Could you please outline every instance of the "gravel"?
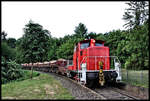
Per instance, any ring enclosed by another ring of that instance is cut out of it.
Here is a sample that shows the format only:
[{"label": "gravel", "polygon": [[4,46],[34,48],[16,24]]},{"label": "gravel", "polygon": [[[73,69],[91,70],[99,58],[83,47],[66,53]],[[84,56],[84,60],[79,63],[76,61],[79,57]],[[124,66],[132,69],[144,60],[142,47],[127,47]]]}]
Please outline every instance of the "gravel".
[{"label": "gravel", "polygon": [[60,82],[64,88],[68,89],[68,90],[72,95],[73,97],[74,95],[75,99],[76,99],[80,100],[78,99],[84,100],[82,99],[86,100],[87,98],[87,100],[94,99],[92,100],[97,99],[101,99],[100,96],[98,96],[95,94],[82,87],[75,83],[74,83],[71,81],[58,76],[56,76],[56,75],[52,73],[47,73],[49,74],[55,78],[55,79],[60,81]]}]

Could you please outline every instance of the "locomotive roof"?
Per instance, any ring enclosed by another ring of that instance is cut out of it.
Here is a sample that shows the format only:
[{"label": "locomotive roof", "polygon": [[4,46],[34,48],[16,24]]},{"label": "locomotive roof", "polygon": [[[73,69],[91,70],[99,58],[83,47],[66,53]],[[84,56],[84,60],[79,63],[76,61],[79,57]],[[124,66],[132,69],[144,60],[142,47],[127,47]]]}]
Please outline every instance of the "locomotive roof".
[{"label": "locomotive roof", "polygon": [[[90,39],[86,39],[79,42],[75,44],[77,45],[79,43],[90,42],[92,40]],[[97,42],[105,43],[105,41],[101,40],[99,40],[93,39]]]}]

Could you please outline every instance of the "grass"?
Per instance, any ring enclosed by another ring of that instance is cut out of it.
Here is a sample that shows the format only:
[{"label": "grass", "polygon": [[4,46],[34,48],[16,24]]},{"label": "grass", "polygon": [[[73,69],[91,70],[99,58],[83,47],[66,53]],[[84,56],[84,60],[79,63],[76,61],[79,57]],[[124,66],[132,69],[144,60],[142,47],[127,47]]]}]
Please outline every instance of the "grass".
[{"label": "grass", "polygon": [[74,99],[74,97],[68,92],[66,88],[63,88],[59,81],[55,80],[54,78],[47,74],[40,74],[39,76],[35,77],[31,80],[32,79],[28,79],[21,81],[13,82],[5,84],[2,84],[2,99]]},{"label": "grass", "polygon": [[127,70],[122,70],[122,80],[127,83],[137,86],[146,87],[144,88],[149,88],[149,71],[148,70],[138,71],[132,70],[128,70],[128,77],[127,74]]}]

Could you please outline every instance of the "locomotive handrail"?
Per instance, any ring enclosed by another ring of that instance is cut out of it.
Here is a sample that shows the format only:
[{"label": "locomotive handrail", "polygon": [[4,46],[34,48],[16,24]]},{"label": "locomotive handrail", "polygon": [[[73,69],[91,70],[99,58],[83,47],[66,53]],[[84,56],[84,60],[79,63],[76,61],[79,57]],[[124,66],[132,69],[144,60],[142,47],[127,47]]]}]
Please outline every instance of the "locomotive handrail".
[{"label": "locomotive handrail", "polygon": [[[84,60],[87,59],[88,57],[95,57],[95,59],[97,59],[97,57],[104,57],[104,58],[107,58],[107,57],[113,57],[115,59],[116,58],[118,60],[119,64],[121,64],[120,61],[117,56],[84,56],[83,59],[81,60],[81,62],[80,62],[80,67]],[[95,68],[96,68],[96,65],[95,65]],[[120,68],[121,68],[121,65]],[[79,67],[78,67],[79,70]],[[86,62],[87,62],[87,61]],[[95,61],[96,62],[96,61]],[[95,64],[96,64],[96,63]]]},{"label": "locomotive handrail", "polygon": [[[121,69],[121,65],[120,61],[117,56],[86,56],[84,57],[83,58],[80,63],[80,69],[79,71],[79,66],[77,71],[78,75],[80,71],[81,72],[80,70],[82,69],[81,64],[82,66],[84,59],[86,64],[87,64],[87,59],[88,57],[91,58],[89,57],[95,58],[95,70],[97,70],[97,62],[96,64],[97,58],[104,58],[106,60],[106,58],[113,58],[113,67],[114,65],[115,69],[109,69],[115,71],[118,73],[118,77],[116,78],[117,82],[119,80],[120,82],[121,78],[121,74],[122,76]],[[105,63],[106,68],[107,67],[107,63]],[[117,59],[117,63],[116,61]],[[86,60],[85,61],[85,59],[86,59]],[[111,60],[110,61],[111,63]],[[106,62],[107,61],[105,61],[105,62]],[[117,64],[118,63],[120,64]],[[80,80],[80,77],[79,78]]]}]

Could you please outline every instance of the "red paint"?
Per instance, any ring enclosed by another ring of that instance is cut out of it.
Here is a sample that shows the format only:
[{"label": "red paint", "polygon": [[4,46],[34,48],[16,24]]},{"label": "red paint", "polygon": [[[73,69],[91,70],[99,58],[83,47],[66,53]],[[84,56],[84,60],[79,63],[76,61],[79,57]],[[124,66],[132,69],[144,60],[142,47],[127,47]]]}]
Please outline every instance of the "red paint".
[{"label": "red paint", "polygon": [[[99,66],[98,63],[99,61],[103,61],[104,63],[103,70],[109,70],[110,68],[110,63],[109,63],[110,61],[108,57],[104,58],[105,57],[101,58],[103,57],[96,57],[95,59],[95,56],[109,56],[109,48],[105,46],[104,45],[104,41],[91,39],[92,40],[86,40],[82,41],[77,44],[75,50],[74,48],[73,61],[73,65],[71,68],[69,65],[68,69],[71,70],[81,70],[81,62],[83,63],[87,63],[87,70],[99,70]],[[86,57],[87,55],[87,59],[83,59]],[[97,45],[102,45],[100,46],[95,46]],[[86,47],[83,47],[84,46]]]}]

